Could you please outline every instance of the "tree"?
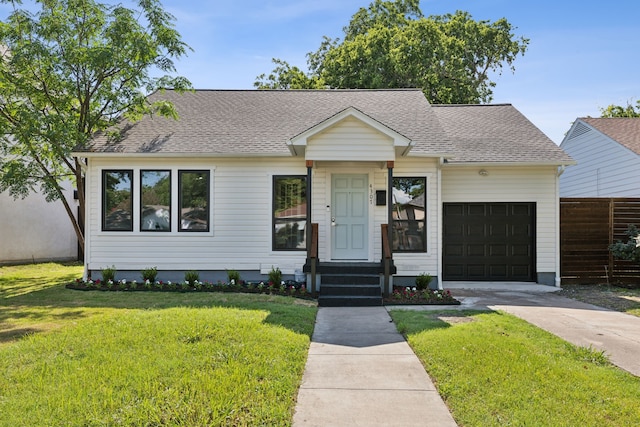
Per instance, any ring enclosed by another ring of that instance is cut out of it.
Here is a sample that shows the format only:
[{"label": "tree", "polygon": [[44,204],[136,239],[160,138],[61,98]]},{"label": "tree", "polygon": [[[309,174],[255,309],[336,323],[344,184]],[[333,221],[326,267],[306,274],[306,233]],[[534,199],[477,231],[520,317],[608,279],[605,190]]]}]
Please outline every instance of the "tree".
[{"label": "tree", "polygon": [[[35,0],[30,7],[20,8],[21,1],[1,0],[14,6],[6,21],[0,23],[0,44],[3,48],[0,63],[0,191],[8,191],[15,197],[25,197],[39,188],[45,194],[47,201],[61,200],[75,229],[80,245],[84,248],[84,237],[80,226],[85,205],[83,161],[70,155],[73,150],[85,148],[94,132],[106,131],[122,118],[136,120],[149,113],[177,117],[173,106],[167,102],[149,103],[146,94],[164,88],[186,90],[191,87],[189,80],[175,75],[174,60],[186,54],[189,48],[174,27],[174,17],[163,10],[159,0],[137,0],[138,9],[98,3],[93,0]],[[62,193],[61,183],[71,179],[77,186],[80,218],[76,219],[72,208]]]},{"label": "tree", "polygon": [[606,118],[624,117],[631,118],[635,118],[640,117],[640,99],[635,107],[629,102],[627,103],[626,107],[618,106],[613,104],[601,109],[601,117]]},{"label": "tree", "polygon": [[[460,11],[448,15],[424,17],[416,0],[400,0],[390,1],[376,0],[367,8],[361,8],[352,18],[348,26],[344,28],[344,38],[332,40],[325,36],[318,50],[307,55],[309,72],[300,86],[307,84],[309,80],[321,81],[327,86],[337,88],[392,88],[421,87],[431,103],[469,103],[490,102],[495,84],[491,79],[492,74],[499,74],[505,65],[515,72],[513,64],[517,56],[525,53],[529,40],[512,34],[514,29],[504,17],[494,22],[473,20],[469,13]],[[266,80],[264,74],[257,78],[255,86],[262,89],[285,88],[302,88],[279,85],[281,69],[276,68]],[[276,64],[292,68],[285,61],[275,60]]]}]

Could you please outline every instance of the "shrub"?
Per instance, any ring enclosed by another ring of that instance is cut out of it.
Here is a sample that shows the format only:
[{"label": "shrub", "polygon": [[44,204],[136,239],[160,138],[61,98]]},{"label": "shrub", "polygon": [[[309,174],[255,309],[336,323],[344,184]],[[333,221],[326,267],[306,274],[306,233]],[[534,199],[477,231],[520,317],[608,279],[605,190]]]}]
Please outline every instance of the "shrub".
[{"label": "shrub", "polygon": [[101,269],[102,279],[103,282],[108,282],[109,280],[114,281],[115,281],[115,276],[117,271],[114,265],[113,267],[108,267]]},{"label": "shrub", "polygon": [[199,272],[194,270],[190,270],[185,272],[184,280],[193,286],[197,282],[199,281]]},{"label": "shrub", "polygon": [[432,280],[432,276],[426,273],[420,273],[416,278],[415,284],[416,284],[417,289],[421,291],[427,289],[428,289],[429,286]]},{"label": "shrub", "polygon": [[234,270],[227,270],[228,283],[238,285],[240,284],[240,275],[238,271]]},{"label": "shrub", "polygon": [[625,260],[633,261],[640,264],[640,232],[635,225],[629,225],[625,233],[629,237],[626,243],[619,240],[615,243],[609,246],[609,250],[615,258]]},{"label": "shrub", "polygon": [[146,268],[141,271],[141,274],[143,281],[155,282],[157,275],[157,267],[148,267],[150,268]]},{"label": "shrub", "polygon": [[271,283],[275,286],[280,286],[280,285],[282,281],[282,275],[281,271],[278,266],[274,268],[272,265],[272,269],[268,274],[270,284]]}]

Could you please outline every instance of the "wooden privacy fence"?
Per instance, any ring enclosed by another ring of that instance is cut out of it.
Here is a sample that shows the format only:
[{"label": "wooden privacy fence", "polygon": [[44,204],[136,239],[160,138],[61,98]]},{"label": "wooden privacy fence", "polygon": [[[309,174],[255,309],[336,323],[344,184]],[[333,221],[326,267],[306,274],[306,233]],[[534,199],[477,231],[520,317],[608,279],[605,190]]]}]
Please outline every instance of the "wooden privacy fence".
[{"label": "wooden privacy fence", "polygon": [[626,230],[630,224],[640,226],[640,198],[560,198],[561,275],[563,284],[609,283],[614,284],[640,285],[640,265],[632,262],[614,259],[608,249],[609,245],[619,240],[627,241]]}]

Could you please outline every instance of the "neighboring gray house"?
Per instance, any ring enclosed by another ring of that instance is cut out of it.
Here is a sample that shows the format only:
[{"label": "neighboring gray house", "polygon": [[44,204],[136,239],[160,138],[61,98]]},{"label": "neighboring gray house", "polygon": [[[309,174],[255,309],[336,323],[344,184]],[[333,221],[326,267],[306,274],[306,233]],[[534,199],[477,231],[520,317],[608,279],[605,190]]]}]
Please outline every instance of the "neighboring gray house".
[{"label": "neighboring gray house", "polygon": [[[30,262],[74,260],[78,259],[78,244],[74,230],[64,208],[60,202],[54,202],[48,203],[43,195],[39,193],[33,193],[24,199],[15,199],[6,192],[0,194],[0,264],[6,264]],[[64,185],[64,194],[73,206],[73,186],[69,183]]]},{"label": "neighboring gray house", "polygon": [[561,189],[560,193],[561,197],[578,197],[582,198],[595,197],[640,197],[640,118],[578,118],[573,124],[563,140],[560,147],[577,161],[577,165],[567,169],[561,177],[560,182]]},{"label": "neighboring gray house", "polygon": [[[559,285],[559,170],[574,161],[511,105],[429,105],[420,89],[395,90],[250,91],[200,90],[180,95],[172,91],[153,93],[152,99],[166,98],[175,104],[180,120],[150,117],[132,125],[123,124],[124,133],[118,142],[99,135],[87,150],[73,154],[87,159],[86,272],[99,275],[99,269],[114,265],[120,278],[139,279],[141,269],[157,265],[160,277],[179,277],[184,270],[199,270],[202,280],[226,279],[225,269],[237,269],[245,279],[264,278],[272,267],[279,267],[287,278],[309,265],[309,230],[318,225],[317,253],[322,267],[354,264],[375,266],[381,265],[384,224],[390,224],[396,284],[407,283],[420,273],[431,273],[438,285],[455,280],[525,281]],[[149,220],[149,215],[158,215],[163,220]],[[410,206],[411,215],[401,213]],[[322,276],[316,286],[322,288]]]}]

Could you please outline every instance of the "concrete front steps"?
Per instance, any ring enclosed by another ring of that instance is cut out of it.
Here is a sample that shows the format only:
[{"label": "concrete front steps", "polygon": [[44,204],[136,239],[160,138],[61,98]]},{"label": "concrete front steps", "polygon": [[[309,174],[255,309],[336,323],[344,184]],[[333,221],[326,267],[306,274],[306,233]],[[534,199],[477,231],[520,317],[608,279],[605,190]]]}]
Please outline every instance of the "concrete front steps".
[{"label": "concrete front steps", "polygon": [[377,274],[325,274],[321,274],[321,290],[318,299],[318,305],[325,307],[364,306],[382,306],[382,293],[380,285],[380,276]]}]

